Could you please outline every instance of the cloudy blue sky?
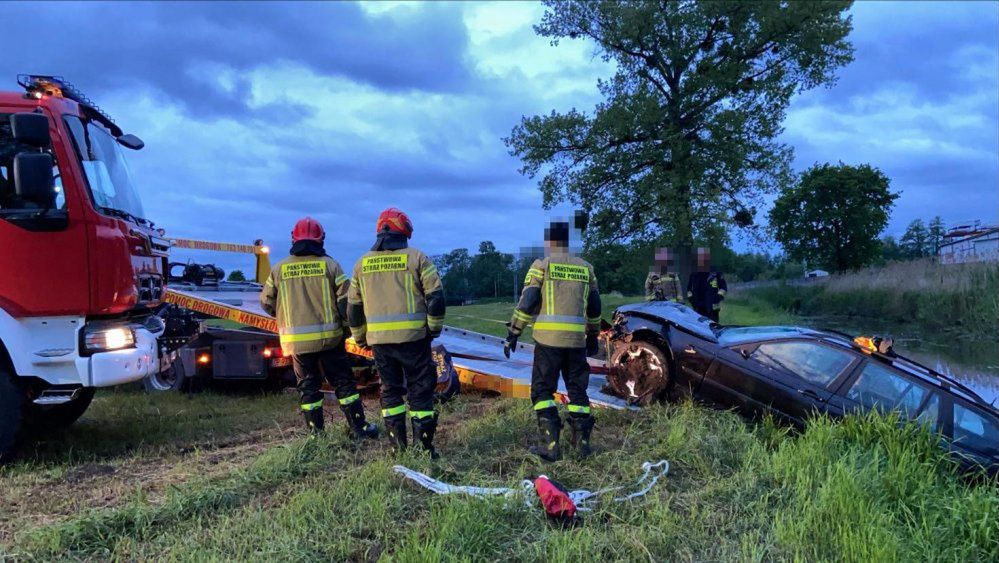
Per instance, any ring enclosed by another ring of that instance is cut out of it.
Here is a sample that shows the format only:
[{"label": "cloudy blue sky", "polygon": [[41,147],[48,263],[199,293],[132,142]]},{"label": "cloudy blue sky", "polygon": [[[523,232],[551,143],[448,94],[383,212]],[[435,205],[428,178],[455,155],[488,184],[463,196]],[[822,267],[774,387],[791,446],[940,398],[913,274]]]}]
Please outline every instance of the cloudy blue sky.
[{"label": "cloudy blue sky", "polygon": [[[543,11],[538,3],[379,3],[363,4],[97,3],[6,4],[4,33],[0,37],[0,83],[10,89],[18,72],[60,74],[75,82],[128,130],[143,136],[148,148],[129,156],[148,216],[175,236],[241,242],[263,237],[283,256],[294,220],[309,213],[327,225],[329,251],[349,265],[370,245],[376,212],[391,204],[405,209],[416,223],[414,244],[433,254],[489,239],[508,252],[538,240],[545,216],[535,184],[521,176],[501,140],[524,114],[592,107],[597,100],[596,80],[613,72],[582,40],[553,47],[532,32]],[[950,224],[976,219],[997,222],[999,198],[999,3],[859,2],[853,9],[856,58],[833,88],[811,91],[797,98],[788,114],[784,139],[794,147],[799,171],[816,162],[870,163],[883,169],[902,193],[887,232],[898,235],[912,219],[940,215]]]}]

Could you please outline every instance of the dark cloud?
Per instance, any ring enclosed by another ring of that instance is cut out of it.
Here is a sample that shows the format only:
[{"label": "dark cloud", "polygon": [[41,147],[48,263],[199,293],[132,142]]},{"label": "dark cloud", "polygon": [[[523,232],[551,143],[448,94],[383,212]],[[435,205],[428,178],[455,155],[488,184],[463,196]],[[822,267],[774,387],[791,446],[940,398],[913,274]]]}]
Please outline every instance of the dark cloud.
[{"label": "dark cloud", "polygon": [[[465,62],[466,32],[458,11],[432,5],[399,16],[366,14],[358,5],[344,2],[306,3],[245,2],[79,3],[10,3],[4,6],[4,56],[0,62],[0,77],[29,72],[64,75],[96,99],[108,91],[150,87],[184,104],[190,113],[203,119],[248,112],[249,80],[244,73],[269,64],[290,61],[323,75],[342,76],[389,91],[418,90],[437,92],[458,92],[468,87],[474,79]],[[219,84],[218,75],[232,76],[224,87]],[[288,84],[289,88],[310,88],[308,84]]]},{"label": "dark cloud", "polygon": [[902,83],[914,88],[922,99],[938,101],[981,84],[981,78],[967,76],[963,71],[974,65],[991,66],[994,78],[999,18],[999,2],[857,2],[852,10],[854,27],[850,39],[855,49],[855,61],[838,72],[838,82],[834,88],[816,90],[807,96],[819,103],[836,106],[848,105],[851,96],[867,93],[884,85]]},{"label": "dark cloud", "polygon": [[[557,59],[569,46],[533,45],[529,24],[513,29],[498,25],[479,43],[472,42],[462,16],[475,4],[425,4],[382,15],[369,14],[356,4],[338,3],[53,3],[5,4],[5,31],[0,36],[0,80],[10,87],[16,72],[61,73],[109,109],[125,128],[145,138],[148,148],[129,156],[150,217],[176,236],[243,242],[263,237],[283,256],[293,221],[308,213],[322,221],[330,232],[328,247],[347,267],[370,245],[376,214],[389,204],[403,207],[417,224],[413,243],[434,254],[492,239],[500,249],[513,250],[540,239],[545,217],[536,183],[521,176],[501,140],[523,116],[576,107],[589,112],[596,101],[595,77],[613,72],[605,64],[586,55]],[[854,8],[856,61],[844,69],[836,87],[808,92],[793,102],[786,141],[795,146],[799,170],[819,161],[868,162],[888,172],[894,188],[903,191],[888,231],[897,231],[912,219],[941,214],[947,221],[994,220],[999,206],[996,69],[999,5],[992,3],[948,4],[857,3]],[[250,259],[201,255],[198,259],[220,259],[227,268],[251,269]]]}]

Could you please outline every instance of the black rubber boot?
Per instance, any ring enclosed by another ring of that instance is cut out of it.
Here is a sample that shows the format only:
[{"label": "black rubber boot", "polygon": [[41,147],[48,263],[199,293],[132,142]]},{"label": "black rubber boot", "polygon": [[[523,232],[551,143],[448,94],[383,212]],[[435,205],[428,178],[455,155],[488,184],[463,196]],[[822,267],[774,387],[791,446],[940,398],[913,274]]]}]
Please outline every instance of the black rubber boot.
[{"label": "black rubber boot", "polygon": [[388,436],[396,452],[400,453],[408,447],[405,413],[384,418],[384,420]]},{"label": "black rubber boot", "polygon": [[366,420],[363,404],[360,400],[356,400],[351,403],[340,407],[346,419],[351,436],[355,439],[376,439],[379,434],[378,429],[374,423],[368,423]]},{"label": "black rubber boot", "polygon": [[596,420],[591,416],[585,416],[583,417],[570,417],[569,421],[571,429],[571,441],[573,446],[577,451],[580,458],[588,457],[592,452],[590,441],[592,430]]},{"label": "black rubber boot", "polygon": [[435,449],[433,445],[433,441],[436,431],[438,418],[436,412],[433,416],[421,418],[412,418],[411,422],[413,430],[414,439],[419,439],[424,449],[430,453],[431,459],[439,459],[439,454]]},{"label": "black rubber boot", "polygon": [[317,435],[322,433],[324,429],[324,415],[322,407],[303,411],[303,417],[309,430],[312,435]]},{"label": "black rubber boot", "polygon": [[561,459],[561,452],[559,442],[560,434],[562,427],[561,419],[557,415],[553,417],[538,416],[539,436],[539,441],[538,445],[529,447],[530,452],[538,456],[544,461],[553,462]]}]

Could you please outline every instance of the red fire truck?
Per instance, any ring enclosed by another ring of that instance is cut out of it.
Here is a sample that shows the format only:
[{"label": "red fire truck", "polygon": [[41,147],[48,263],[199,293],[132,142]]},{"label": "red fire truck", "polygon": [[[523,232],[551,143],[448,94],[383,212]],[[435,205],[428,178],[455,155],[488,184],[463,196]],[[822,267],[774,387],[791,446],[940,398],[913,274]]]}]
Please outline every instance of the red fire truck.
[{"label": "red fire truck", "polygon": [[0,93],[0,459],[9,456],[20,437],[39,430],[71,424],[88,408],[95,389],[135,381],[159,370],[157,338],[163,331],[163,321],[151,312],[164,301],[164,279],[169,243],[146,216],[130,175],[123,149],[140,150],[144,143],[136,136],[127,134],[91,101],[60,77],[23,75],[17,78],[24,91]]}]

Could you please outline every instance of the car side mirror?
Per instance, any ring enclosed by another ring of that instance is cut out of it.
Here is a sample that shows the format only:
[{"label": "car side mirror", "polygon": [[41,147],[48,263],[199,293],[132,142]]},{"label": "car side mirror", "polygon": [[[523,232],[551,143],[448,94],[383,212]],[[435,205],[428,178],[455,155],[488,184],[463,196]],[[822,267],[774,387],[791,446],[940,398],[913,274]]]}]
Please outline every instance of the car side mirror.
[{"label": "car side mirror", "polygon": [[21,112],[12,114],[10,116],[11,133],[15,141],[38,148],[43,148],[48,147],[51,143],[49,128],[49,120],[44,114],[38,113]]},{"label": "car side mirror", "polygon": [[13,173],[15,192],[21,199],[36,204],[42,209],[50,209],[55,206],[56,192],[55,192],[53,171],[54,163],[52,156],[46,153],[19,153],[13,159]]},{"label": "car side mirror", "polygon": [[116,138],[116,141],[123,146],[132,150],[139,150],[144,148],[144,142],[137,136],[133,134],[125,134]]}]

